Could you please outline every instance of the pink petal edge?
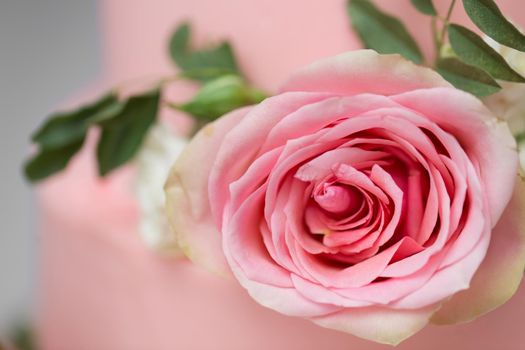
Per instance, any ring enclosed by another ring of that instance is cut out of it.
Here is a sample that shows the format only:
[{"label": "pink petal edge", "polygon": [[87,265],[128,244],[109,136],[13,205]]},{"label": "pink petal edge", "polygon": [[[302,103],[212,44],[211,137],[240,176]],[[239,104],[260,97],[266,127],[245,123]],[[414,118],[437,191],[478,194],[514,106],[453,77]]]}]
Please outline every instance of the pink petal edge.
[{"label": "pink petal edge", "polygon": [[467,322],[492,310],[504,303],[514,295],[522,280],[525,267],[525,184],[523,180],[518,179],[512,199],[499,221],[493,229],[487,255],[474,276],[469,289],[459,292],[448,301],[444,303],[443,307],[432,317],[431,322],[435,324],[451,324]]},{"label": "pink petal edge", "polygon": [[214,222],[210,207],[208,195],[208,178],[220,145],[225,136],[249,111],[251,107],[246,107],[232,112],[201,129],[186,147],[171,170],[165,186],[166,196],[166,208],[169,221],[178,243],[184,254],[195,263],[221,275],[230,275],[230,270],[222,252],[221,235]]}]

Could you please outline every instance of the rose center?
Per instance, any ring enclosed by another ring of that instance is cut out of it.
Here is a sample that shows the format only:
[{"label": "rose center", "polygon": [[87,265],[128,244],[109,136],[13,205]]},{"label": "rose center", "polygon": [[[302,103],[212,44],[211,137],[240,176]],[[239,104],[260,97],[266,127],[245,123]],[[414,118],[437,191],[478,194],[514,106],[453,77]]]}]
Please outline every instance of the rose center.
[{"label": "rose center", "polygon": [[363,199],[358,190],[351,186],[331,185],[325,184],[323,191],[314,195],[314,199],[321,208],[327,211],[337,214],[345,213],[350,214],[356,211],[361,205]]}]

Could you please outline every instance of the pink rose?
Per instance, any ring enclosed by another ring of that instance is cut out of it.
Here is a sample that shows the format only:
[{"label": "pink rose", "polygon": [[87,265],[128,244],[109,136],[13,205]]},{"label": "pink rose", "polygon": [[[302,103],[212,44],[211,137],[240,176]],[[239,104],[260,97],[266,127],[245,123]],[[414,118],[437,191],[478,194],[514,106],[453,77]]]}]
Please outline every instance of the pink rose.
[{"label": "pink rose", "polygon": [[496,120],[477,98],[452,87],[432,70],[416,66],[396,55],[382,55],[363,49],[320,61],[295,73],[283,87],[281,93],[255,106],[234,111],[206,127],[192,140],[174,166],[166,186],[169,217],[180,244],[189,258],[215,271],[233,274],[258,303],[287,315],[305,317],[320,325],[383,343],[397,344],[430,322],[443,324],[467,321],[498,306],[512,295],[520,282],[524,267],[525,247],[521,198],[512,195],[523,185],[516,185],[518,160],[515,142],[506,124]]}]

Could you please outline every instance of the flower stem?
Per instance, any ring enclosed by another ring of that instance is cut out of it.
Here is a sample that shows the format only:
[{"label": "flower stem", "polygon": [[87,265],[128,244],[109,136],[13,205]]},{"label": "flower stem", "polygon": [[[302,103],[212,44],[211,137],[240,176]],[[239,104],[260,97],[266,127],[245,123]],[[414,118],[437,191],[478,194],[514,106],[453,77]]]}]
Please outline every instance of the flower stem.
[{"label": "flower stem", "polygon": [[[447,11],[446,17],[444,18],[438,15],[432,18],[432,30],[435,46],[436,51],[435,56],[435,63],[439,60],[441,53],[445,40],[446,35],[451,16],[456,2],[456,0],[452,0]],[[438,19],[443,22],[440,34],[438,32],[437,21]]]},{"label": "flower stem", "polygon": [[440,42],[443,44],[446,34],[448,25],[450,21],[450,20],[456,0],[452,0],[450,5],[446,16],[444,20],[443,26],[440,39]]},{"label": "flower stem", "polygon": [[121,96],[125,96],[136,92],[141,91],[154,86],[161,88],[170,83],[181,79],[180,75],[170,75],[162,77],[155,77],[149,76],[139,77],[127,80],[128,81],[121,82],[112,88],[112,91]]},{"label": "flower stem", "polygon": [[438,32],[437,21],[437,17],[433,17],[431,21],[432,35],[433,41],[434,43],[435,57],[434,61],[438,62],[437,61],[439,58],[440,49],[441,45],[439,36]]}]

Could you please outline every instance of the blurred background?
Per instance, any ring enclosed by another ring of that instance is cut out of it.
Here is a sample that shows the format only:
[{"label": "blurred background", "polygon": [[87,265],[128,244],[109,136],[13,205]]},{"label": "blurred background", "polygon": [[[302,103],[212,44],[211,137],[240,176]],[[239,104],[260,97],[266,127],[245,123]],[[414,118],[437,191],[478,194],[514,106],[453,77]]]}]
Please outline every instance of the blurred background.
[{"label": "blurred background", "polygon": [[14,323],[22,321],[28,317],[34,296],[36,270],[34,264],[38,238],[35,233],[37,218],[32,188],[24,179],[21,173],[22,163],[29,151],[29,135],[45,117],[47,112],[52,111],[66,98],[96,78],[101,70],[101,57],[100,40],[97,21],[97,2],[93,0],[0,0],[0,105],[2,125],[0,129],[1,174],[0,193],[0,334]]},{"label": "blurred background", "polygon": [[[0,0],[0,109],[3,123],[0,129],[1,174],[0,243],[0,335],[8,331],[11,326],[29,317],[37,290],[37,248],[40,239],[36,233],[38,220],[33,189],[23,178],[21,170],[23,161],[30,150],[29,136],[46,116],[99,78],[102,71],[103,62],[101,26],[97,0]],[[105,56],[105,65],[113,80],[121,80],[170,67],[162,49],[172,26],[186,17],[195,22],[197,42],[217,35],[235,38],[242,66],[259,86],[273,92],[290,71],[320,57],[335,54],[355,47],[357,42],[350,32],[343,5],[345,0],[331,1],[293,1],[305,11],[289,25],[291,17],[282,11],[275,16],[271,4],[282,6],[280,1],[225,1],[222,10],[225,15],[221,17],[210,11],[200,11],[210,0],[191,0],[177,11],[164,11],[179,0],[106,0],[99,0],[121,20],[104,37],[106,47],[114,48],[112,55]],[[406,10],[409,0],[381,1],[375,1],[399,16],[410,19],[409,27],[423,45],[425,53],[430,51],[432,44],[428,39],[429,30],[424,17]],[[496,342],[507,334],[517,335],[511,326],[504,324],[513,318],[511,312],[517,304],[512,304],[477,325],[485,332],[475,333],[490,335],[490,327],[498,322],[509,331],[494,335]],[[326,13],[341,13],[337,20],[327,22],[318,13],[316,6],[322,7]],[[274,40],[267,40],[268,34],[285,27],[289,29]],[[500,1],[504,12],[511,14],[510,6],[519,0]],[[250,27],[252,37],[239,31],[239,27]],[[457,331],[458,338],[470,339],[468,332]],[[517,13],[518,22],[523,24],[523,15]],[[435,0],[440,5],[447,5],[449,1]],[[282,319],[282,325],[289,325],[288,320]],[[442,333],[434,332],[436,340]],[[245,16],[233,16],[241,12]],[[271,75],[266,67],[272,67]],[[150,4],[158,4],[158,9]]]}]

